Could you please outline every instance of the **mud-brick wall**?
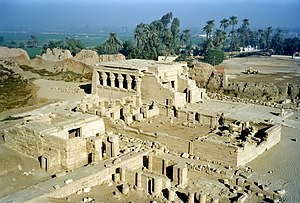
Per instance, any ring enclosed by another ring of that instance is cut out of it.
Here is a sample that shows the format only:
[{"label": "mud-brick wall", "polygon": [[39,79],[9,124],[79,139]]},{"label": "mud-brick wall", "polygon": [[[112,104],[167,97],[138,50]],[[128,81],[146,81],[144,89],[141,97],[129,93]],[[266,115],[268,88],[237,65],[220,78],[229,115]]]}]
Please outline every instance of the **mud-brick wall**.
[{"label": "mud-brick wall", "polygon": [[244,165],[246,164],[275,145],[280,142],[281,136],[281,125],[274,125],[265,131],[265,132],[267,135],[267,140],[264,141],[258,145],[254,144],[249,144],[245,146],[245,147],[238,150],[238,152],[237,161],[238,165]]},{"label": "mud-brick wall", "polygon": [[193,144],[193,154],[198,157],[207,159],[208,160],[216,161],[227,164],[232,165],[237,165],[237,147],[229,146],[226,145],[222,143],[215,142],[210,140],[206,140],[204,139],[203,141],[199,140],[194,141]]},{"label": "mud-brick wall", "polygon": [[5,144],[9,147],[19,152],[20,153],[26,154],[35,158],[39,156],[42,151],[43,146],[42,143],[43,143],[41,138],[38,133],[28,128],[22,126],[20,127],[13,127],[5,130],[4,133]]}]

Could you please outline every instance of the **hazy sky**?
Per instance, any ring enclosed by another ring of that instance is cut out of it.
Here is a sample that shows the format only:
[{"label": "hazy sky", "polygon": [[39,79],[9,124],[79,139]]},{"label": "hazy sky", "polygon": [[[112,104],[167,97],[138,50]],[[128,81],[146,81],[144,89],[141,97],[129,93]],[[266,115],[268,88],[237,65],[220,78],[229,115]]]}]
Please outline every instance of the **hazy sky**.
[{"label": "hazy sky", "polygon": [[181,27],[198,27],[202,28],[207,20],[215,19],[218,27],[220,19],[234,15],[238,17],[240,21],[245,18],[249,18],[251,27],[266,27],[270,26],[274,27],[300,28],[300,0],[0,0],[0,28],[21,26],[32,28],[59,27],[65,28],[74,27],[83,27],[87,25],[90,27],[113,26],[134,26],[141,22],[149,23],[156,19],[160,19],[162,15],[172,10],[174,17],[178,17],[181,22]]}]

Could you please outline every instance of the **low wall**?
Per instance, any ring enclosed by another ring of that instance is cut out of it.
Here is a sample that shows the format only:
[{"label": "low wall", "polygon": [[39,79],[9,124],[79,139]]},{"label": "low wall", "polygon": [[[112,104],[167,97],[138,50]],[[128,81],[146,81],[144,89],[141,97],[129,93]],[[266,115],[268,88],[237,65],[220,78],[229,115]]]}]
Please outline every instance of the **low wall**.
[{"label": "low wall", "polygon": [[281,136],[281,125],[277,125],[279,124],[275,125],[266,130],[265,132],[267,136],[267,140],[266,140],[262,142],[258,145],[254,144],[249,144],[244,147],[245,148],[241,148],[238,150],[237,163],[239,165],[244,165],[251,161],[257,157],[261,154],[275,145],[280,142]]},{"label": "low wall", "polygon": [[[122,160],[116,164],[112,164],[112,159],[103,161],[101,164],[95,165],[91,165],[76,170],[68,173],[64,176],[54,178],[43,182],[2,198],[0,198],[0,202],[43,202],[47,197],[54,198],[63,198],[68,196],[74,193],[87,187],[92,187],[101,184],[105,181],[112,179],[112,175],[116,173],[116,168],[129,168],[132,170],[140,169],[143,165],[143,156],[148,156],[150,151],[143,151],[139,152],[135,152],[118,157]],[[66,180],[74,180],[67,184],[65,182]]]},{"label": "low wall", "polygon": [[208,140],[204,139],[202,140],[197,140],[193,141],[193,155],[194,155],[201,158],[231,165],[237,165],[237,147],[229,146],[223,143],[217,141]]},{"label": "low wall", "polygon": [[[50,197],[58,198],[62,198],[70,195],[86,187],[93,187],[97,185],[99,185],[105,181],[110,180],[112,179],[112,175],[116,173],[116,169],[120,167],[125,168],[129,168],[132,170],[140,168],[143,166],[143,156],[149,153],[146,152],[142,152],[144,153],[139,153],[134,156],[128,156],[130,157],[125,156],[122,160],[122,161],[117,164],[107,164],[110,166],[89,166],[85,168],[80,168],[82,169],[80,173],[84,176],[75,181],[71,184],[62,186],[61,188],[57,190],[52,192],[49,196]],[[106,162],[111,163],[111,160],[107,160]],[[90,169],[87,168],[90,167]]]}]

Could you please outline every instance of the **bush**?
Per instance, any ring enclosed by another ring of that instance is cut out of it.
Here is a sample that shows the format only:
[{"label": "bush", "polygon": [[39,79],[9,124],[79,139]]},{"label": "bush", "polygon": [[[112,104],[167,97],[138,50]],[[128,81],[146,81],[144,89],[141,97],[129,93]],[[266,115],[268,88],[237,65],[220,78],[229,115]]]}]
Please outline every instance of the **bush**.
[{"label": "bush", "polygon": [[204,62],[208,63],[214,66],[219,64],[222,63],[225,58],[225,55],[223,51],[218,49],[212,49],[208,51],[207,52],[204,56]]}]

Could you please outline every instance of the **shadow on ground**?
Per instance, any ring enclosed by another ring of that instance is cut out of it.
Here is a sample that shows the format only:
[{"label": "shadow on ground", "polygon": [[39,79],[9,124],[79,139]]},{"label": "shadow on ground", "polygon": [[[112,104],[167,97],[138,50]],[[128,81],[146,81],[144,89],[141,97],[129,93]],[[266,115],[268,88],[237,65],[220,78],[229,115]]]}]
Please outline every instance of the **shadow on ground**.
[{"label": "shadow on ground", "polygon": [[91,84],[86,84],[78,86],[81,88],[79,89],[83,89],[86,94],[91,94]]}]

